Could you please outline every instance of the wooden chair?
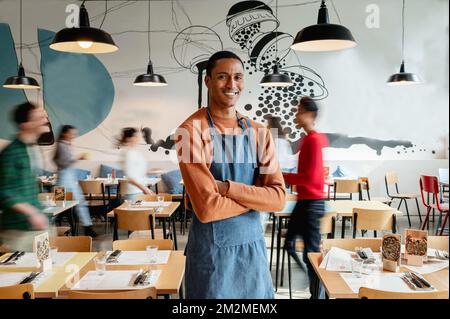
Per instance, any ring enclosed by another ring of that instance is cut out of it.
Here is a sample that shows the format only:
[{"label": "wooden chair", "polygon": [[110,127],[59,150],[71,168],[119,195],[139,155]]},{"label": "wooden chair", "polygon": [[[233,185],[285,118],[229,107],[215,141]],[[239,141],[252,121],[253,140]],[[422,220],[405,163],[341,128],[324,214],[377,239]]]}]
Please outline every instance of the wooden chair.
[{"label": "wooden chair", "polygon": [[417,292],[408,293],[402,292],[385,291],[363,287],[360,287],[358,295],[360,299],[449,299],[449,292],[447,291]]},{"label": "wooden chair", "polygon": [[34,288],[32,284],[28,283],[29,284],[19,284],[17,285],[0,287],[0,300],[3,299],[34,299]]},{"label": "wooden chair", "polygon": [[365,190],[367,194],[367,199],[370,201],[378,201],[386,204],[390,206],[392,202],[392,200],[391,198],[383,197],[371,197],[370,192],[370,187],[369,178],[367,177],[359,177],[358,179],[360,183],[361,189],[362,191]]},{"label": "wooden chair", "polygon": [[56,237],[49,237],[50,247],[57,247],[59,252],[92,252],[92,237],[88,236],[58,236]]},{"label": "wooden chair", "polygon": [[428,236],[427,239],[428,248],[431,248],[440,250],[444,250],[448,252],[449,252],[449,236]]},{"label": "wooden chair", "polygon": [[[327,212],[322,218],[320,224],[320,231],[321,235],[327,235],[327,238],[334,238],[335,232],[335,227],[337,215],[335,212]],[[292,299],[291,276],[291,257],[288,253],[288,271],[289,293],[290,299]],[[296,251],[304,251],[304,244],[302,240],[296,240]],[[282,265],[284,266],[284,258],[286,251],[287,250],[283,249]],[[281,286],[284,273],[284,268],[283,266],[281,274]]]},{"label": "wooden chair", "polygon": [[132,210],[122,209],[114,209],[114,228],[113,241],[118,240],[118,229],[128,230],[128,235],[133,231],[150,230],[151,238],[154,239],[155,238],[154,227],[154,216],[151,210],[147,209]]},{"label": "wooden chair", "polygon": [[113,250],[134,251],[142,251],[146,250],[146,247],[150,245],[154,245],[158,246],[158,249],[163,250],[173,250],[173,241],[169,239],[161,239],[139,238],[134,239],[122,240],[117,240],[113,242]]},{"label": "wooden chair", "polygon": [[381,247],[382,243],[382,238],[365,238],[349,239],[351,238],[343,239],[340,238],[336,239],[328,239],[322,240],[322,251],[329,251],[332,247],[336,247],[347,250],[354,251],[356,247],[371,248],[373,252],[380,252]]},{"label": "wooden chair", "polygon": [[116,291],[101,292],[85,291],[80,291],[70,290],[69,295],[69,299],[157,299],[156,290],[155,286],[143,289],[136,290]]},{"label": "wooden chair", "polygon": [[[419,194],[400,193],[398,186],[398,177],[396,172],[389,172],[385,174],[385,182],[387,194],[392,200],[396,199],[400,200],[397,210],[399,210],[403,202],[404,202],[407,214],[408,222],[411,228],[411,223],[408,206],[407,204],[407,200],[414,199],[417,206],[420,223],[422,223],[422,219],[419,206],[418,200]],[[389,186],[394,184],[396,193],[390,193]]]},{"label": "wooden chair", "polygon": [[[348,199],[352,200],[353,198],[353,194],[357,192],[359,200],[363,199],[362,198],[362,194],[360,184],[358,180],[356,179],[347,180],[343,179],[336,179],[334,182],[334,195],[333,200],[342,199]],[[349,197],[339,198],[337,196],[338,192],[340,194],[346,193],[344,194],[349,194]]]},{"label": "wooden chair", "polygon": [[353,210],[353,238],[356,238],[356,234],[357,230],[366,231],[371,229],[374,233],[374,237],[377,238],[377,231],[388,231],[396,233],[396,216],[394,210],[376,210],[355,208]]},{"label": "wooden chair", "polygon": [[106,213],[107,215],[109,209],[110,203],[105,194],[105,187],[103,181],[91,180],[79,180],[79,184],[82,191],[85,195],[87,200],[86,201],[86,206],[91,207],[100,208],[103,213],[105,221],[106,221],[105,226],[105,230],[107,226],[107,218]]}]

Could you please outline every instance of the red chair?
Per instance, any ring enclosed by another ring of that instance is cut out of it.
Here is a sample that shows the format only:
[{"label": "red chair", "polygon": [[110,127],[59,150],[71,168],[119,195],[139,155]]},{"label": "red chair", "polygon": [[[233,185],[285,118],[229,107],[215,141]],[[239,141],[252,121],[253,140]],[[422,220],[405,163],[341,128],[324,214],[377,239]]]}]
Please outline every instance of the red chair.
[{"label": "red chair", "polygon": [[[429,220],[429,216],[432,209],[436,209],[440,212],[439,221],[438,225],[436,229],[436,236],[440,226],[441,228],[439,233],[440,237],[442,235],[449,216],[449,207],[448,203],[440,203],[439,188],[439,182],[437,176],[432,176],[420,175],[420,185],[422,200],[424,205],[427,209],[427,215],[421,228],[423,231],[427,225],[428,227]],[[434,203],[430,204],[429,202],[425,200],[425,196],[424,193],[431,194],[434,199]],[[445,214],[444,220],[441,226],[442,214]]]}]

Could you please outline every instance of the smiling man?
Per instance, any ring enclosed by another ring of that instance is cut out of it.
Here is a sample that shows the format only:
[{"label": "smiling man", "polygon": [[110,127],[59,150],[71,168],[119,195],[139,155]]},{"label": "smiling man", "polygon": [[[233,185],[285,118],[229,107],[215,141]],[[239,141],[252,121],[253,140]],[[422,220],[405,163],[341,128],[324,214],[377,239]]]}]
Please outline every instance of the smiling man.
[{"label": "smiling man", "polygon": [[177,148],[179,163],[187,194],[187,205],[193,212],[193,220],[186,249],[186,294],[188,298],[202,299],[229,298],[274,298],[273,287],[266,254],[266,248],[261,225],[259,221],[259,211],[278,211],[284,207],[285,197],[284,183],[275,154],[273,141],[269,130],[262,125],[252,121],[238,113],[235,107],[244,88],[244,67],[239,57],[228,51],[216,52],[209,60],[205,80],[209,96],[209,106],[199,110],[188,118],[177,130]]}]

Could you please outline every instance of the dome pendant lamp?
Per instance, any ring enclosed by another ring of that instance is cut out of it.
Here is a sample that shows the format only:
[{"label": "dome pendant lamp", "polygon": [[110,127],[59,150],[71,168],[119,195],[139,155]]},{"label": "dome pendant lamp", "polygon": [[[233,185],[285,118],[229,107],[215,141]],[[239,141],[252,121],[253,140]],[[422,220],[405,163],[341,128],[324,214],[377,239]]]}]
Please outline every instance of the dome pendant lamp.
[{"label": "dome pendant lamp", "polygon": [[23,45],[22,40],[22,0],[20,0],[20,64],[18,70],[18,75],[7,78],[2,87],[14,89],[40,89],[38,82],[33,78],[25,75],[25,71],[22,64],[23,58],[22,50]]},{"label": "dome pendant lamp", "polygon": [[330,24],[329,19],[328,10],[324,0],[323,0],[320,7],[318,17],[317,24],[306,27],[299,31],[291,47],[291,49],[298,51],[313,52],[321,52],[342,50],[355,47],[357,44],[350,30],[339,24]]},{"label": "dome pendant lamp", "polygon": [[[74,53],[98,54],[105,53],[111,53],[117,51],[118,49],[110,34],[102,30],[100,24],[100,29],[90,27],[89,16],[85,6],[84,7],[85,0],[80,7],[79,18],[79,28],[65,28],[59,31],[55,36],[50,46],[51,49],[58,51]],[[105,18],[107,13],[105,9]],[[105,1],[106,7],[107,5],[107,1]],[[102,25],[104,20],[103,18]]]},{"label": "dome pendant lamp", "polygon": [[[264,87],[288,87],[294,85],[294,84],[288,75],[280,73],[280,69],[278,59],[278,41],[276,41],[276,55],[273,69],[273,73],[269,74],[269,73],[264,76],[259,84]],[[278,15],[278,0],[276,0],[276,13],[277,26],[276,28],[275,33],[278,37],[278,28],[279,24]]]},{"label": "dome pendant lamp", "polygon": [[420,78],[414,73],[409,73],[405,72],[404,53],[404,49],[405,27],[404,23],[405,5],[405,0],[403,0],[402,11],[402,60],[399,73],[396,73],[390,76],[387,81],[387,84],[391,86],[409,85],[420,84],[421,82]]},{"label": "dome pendant lamp", "polygon": [[135,87],[136,86],[159,87],[168,85],[166,81],[163,76],[154,73],[153,66],[151,59],[151,47],[150,32],[151,34],[150,23],[151,9],[150,0],[148,2],[148,52],[149,55],[148,58],[149,61],[147,69],[147,73],[137,76],[134,82]]}]

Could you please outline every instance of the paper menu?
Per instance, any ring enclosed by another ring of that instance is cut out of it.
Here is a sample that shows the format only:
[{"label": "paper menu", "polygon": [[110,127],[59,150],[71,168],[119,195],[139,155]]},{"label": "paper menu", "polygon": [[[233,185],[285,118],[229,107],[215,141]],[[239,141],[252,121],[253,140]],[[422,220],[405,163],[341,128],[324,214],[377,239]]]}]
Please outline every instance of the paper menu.
[{"label": "paper menu", "polygon": [[421,266],[401,265],[404,267],[409,269],[414,272],[421,274],[427,274],[435,272],[449,267],[449,261],[437,260],[433,259],[433,260],[428,259],[428,261],[423,263],[423,265]]},{"label": "paper menu", "polygon": [[328,271],[340,271],[351,272],[352,268],[351,262],[354,252],[346,250],[336,247],[332,247],[327,253],[319,267],[324,268]]},{"label": "paper menu", "polygon": [[[10,286],[14,285],[18,285],[21,281],[30,275],[30,272],[0,272],[0,287]],[[53,274],[52,272],[45,272],[47,273],[42,273],[37,276],[32,282],[33,286],[36,288],[41,284]]]},{"label": "paper menu", "polygon": [[161,270],[151,270],[148,283],[147,285],[133,285],[134,281],[139,273],[139,270],[122,270],[112,271],[108,270],[102,275],[98,275],[96,271],[90,271],[76,284],[72,288],[72,290],[136,290],[150,287],[155,285],[161,273]]},{"label": "paper menu", "polygon": [[[15,264],[9,265],[4,265],[0,263],[0,270],[4,267],[13,268],[32,268],[39,267],[39,263],[37,258],[36,253],[29,253],[27,252],[16,261],[15,260]],[[58,252],[53,261],[52,259],[53,266],[63,266],[72,258],[77,254],[73,252]]]},{"label": "paper menu", "polygon": [[133,207],[144,207],[142,208],[149,207],[165,207],[169,206],[172,202],[164,202],[160,203],[156,201],[144,201],[137,205],[133,205]]},{"label": "paper menu", "polygon": [[[117,259],[117,262],[107,264],[112,265],[134,265],[157,264],[167,264],[170,256],[170,250],[158,250],[157,260],[156,263],[149,263],[150,257],[149,252],[143,251],[122,251],[122,252]],[[107,252],[107,256],[108,255],[113,252]]]}]

